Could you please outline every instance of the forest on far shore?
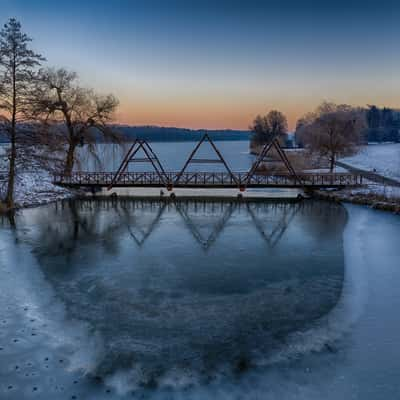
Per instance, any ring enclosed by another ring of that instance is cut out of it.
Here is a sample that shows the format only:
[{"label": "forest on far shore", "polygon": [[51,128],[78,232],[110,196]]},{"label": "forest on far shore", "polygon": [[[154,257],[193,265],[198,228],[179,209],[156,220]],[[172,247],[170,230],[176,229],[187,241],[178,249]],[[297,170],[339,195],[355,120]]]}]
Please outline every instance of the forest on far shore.
[{"label": "forest on far shore", "polygon": [[386,107],[380,108],[374,105],[370,105],[366,111],[367,128],[365,134],[366,141],[371,142],[400,142],[400,110],[396,110]]}]

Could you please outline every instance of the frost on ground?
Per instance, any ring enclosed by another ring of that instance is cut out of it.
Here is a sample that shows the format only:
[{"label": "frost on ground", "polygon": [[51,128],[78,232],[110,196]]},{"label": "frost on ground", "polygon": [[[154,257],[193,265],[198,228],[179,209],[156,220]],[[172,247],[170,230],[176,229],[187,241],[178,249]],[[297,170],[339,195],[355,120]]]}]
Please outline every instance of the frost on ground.
[{"label": "frost on ground", "polygon": [[[69,190],[52,184],[52,178],[51,174],[45,171],[39,171],[35,172],[22,172],[18,174],[16,181],[14,197],[15,195],[15,203],[17,207],[28,207],[47,203],[67,198],[72,196],[73,192]],[[1,195],[4,196],[6,186],[3,182],[1,189]]]},{"label": "frost on ground", "polygon": [[346,157],[340,160],[349,165],[371,172],[375,172],[389,178],[400,180],[400,143],[388,143],[386,144],[372,144],[362,147],[360,152],[350,157]]},{"label": "frost on ground", "polygon": [[[70,197],[75,193],[70,190],[57,186],[52,183],[52,175],[47,171],[46,171],[37,167],[28,170],[18,171],[16,178],[14,197],[16,207],[28,207],[47,203]],[[5,164],[0,162],[0,194],[1,198],[4,198],[6,190],[7,176],[7,169]]]},{"label": "frost on ground", "polygon": [[374,208],[389,211],[395,212],[400,214],[400,186],[391,186],[369,182],[363,187],[350,188],[339,190],[322,190],[318,192],[319,198],[340,201],[350,202],[358,204],[368,205]]},{"label": "frost on ground", "polygon": [[72,196],[73,192],[65,188],[60,187],[53,184],[51,174],[45,171],[38,172],[25,172],[18,175],[15,193],[15,201],[18,207],[25,207],[47,203],[67,198]]},{"label": "frost on ground", "polygon": [[367,186],[362,188],[358,188],[350,190],[350,194],[354,196],[355,195],[360,195],[364,194],[375,195],[389,200],[400,201],[400,187],[396,187],[392,186],[377,184],[368,184]]},{"label": "frost on ground", "polygon": [[[362,147],[359,153],[353,156],[344,158],[339,160],[350,166],[370,172],[373,172],[378,175],[400,181],[400,143],[387,143],[385,144],[372,144]],[[366,185],[359,188],[346,189],[336,193],[339,199],[381,207],[380,208],[397,210],[400,206],[400,186],[392,186],[388,184],[366,181]]]},{"label": "frost on ground", "polygon": [[[17,173],[15,186],[14,199],[16,207],[29,207],[47,203],[71,197],[75,194],[73,191],[52,184],[52,174],[43,168],[39,163],[32,160],[28,165],[17,167]],[[6,158],[6,145],[0,145],[0,197],[4,198],[6,190],[6,186],[8,170],[8,161]]]}]

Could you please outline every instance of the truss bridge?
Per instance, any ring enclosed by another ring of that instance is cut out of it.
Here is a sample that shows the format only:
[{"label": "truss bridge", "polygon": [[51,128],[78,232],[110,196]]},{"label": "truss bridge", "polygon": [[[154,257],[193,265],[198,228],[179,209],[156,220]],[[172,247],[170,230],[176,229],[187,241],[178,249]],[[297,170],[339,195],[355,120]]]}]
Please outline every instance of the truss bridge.
[{"label": "truss bridge", "polygon": [[[234,172],[227,163],[215,144],[206,133],[192,151],[180,171],[166,171],[155,152],[146,140],[136,140],[132,145],[122,161],[116,172],[101,171],[97,172],[78,171],[67,175],[63,174],[54,174],[54,184],[70,187],[103,188],[109,190],[119,187],[155,187],[166,188],[169,192],[175,188],[236,188],[243,192],[248,188],[299,188],[308,189],[331,188],[339,188],[351,186],[359,186],[363,184],[363,175],[356,173],[298,173],[291,164],[284,150],[280,145],[278,139],[274,138],[264,146],[260,154],[247,172]],[[261,170],[262,163],[269,161],[267,155],[273,148],[275,152],[276,160],[283,165],[283,172],[268,173]],[[204,165],[219,164],[223,166],[225,172],[203,171],[189,172],[188,167],[192,164],[200,164]],[[205,142],[209,142],[215,154],[215,158],[201,158],[197,156],[198,150]],[[132,171],[127,167],[137,163],[149,165],[149,170],[144,172]]]}]

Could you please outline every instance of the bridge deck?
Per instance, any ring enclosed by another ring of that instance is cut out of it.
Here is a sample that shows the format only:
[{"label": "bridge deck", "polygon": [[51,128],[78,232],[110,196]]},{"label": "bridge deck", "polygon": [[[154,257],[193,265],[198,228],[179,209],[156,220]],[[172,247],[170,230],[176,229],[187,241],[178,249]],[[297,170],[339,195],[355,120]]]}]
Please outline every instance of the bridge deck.
[{"label": "bridge deck", "polygon": [[[297,181],[292,175],[286,174],[273,175],[259,174],[254,175],[247,181],[248,173],[233,173],[233,175],[223,172],[184,172],[180,176],[178,172],[168,172],[162,175],[155,172],[125,172],[121,173],[117,181],[113,183],[113,187],[164,187],[168,184],[174,187],[185,188],[235,188],[239,187],[260,188],[276,187],[287,188],[337,188],[349,186],[357,186],[362,185],[362,174],[344,173],[310,173],[297,175],[301,182]],[[55,175],[53,182],[58,185],[70,187],[109,187],[113,180],[115,172],[76,172],[68,176],[62,175]]]}]

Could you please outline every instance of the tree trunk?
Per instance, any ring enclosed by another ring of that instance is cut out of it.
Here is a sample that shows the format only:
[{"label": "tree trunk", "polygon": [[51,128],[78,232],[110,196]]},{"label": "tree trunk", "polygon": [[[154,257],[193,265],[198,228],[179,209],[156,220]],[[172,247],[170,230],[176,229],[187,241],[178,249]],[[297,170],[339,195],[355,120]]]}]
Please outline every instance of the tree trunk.
[{"label": "tree trunk", "polygon": [[330,171],[332,174],[335,166],[335,154],[332,153],[330,157]]},{"label": "tree trunk", "polygon": [[68,147],[65,165],[64,172],[65,175],[71,175],[71,174],[73,170],[75,158],[75,153],[76,145],[74,141],[72,140],[71,140],[68,145]]},{"label": "tree trunk", "polygon": [[10,134],[11,144],[10,160],[9,165],[8,182],[6,198],[6,206],[11,210],[14,206],[14,193],[15,181],[16,159],[17,155],[16,144],[16,127],[17,105],[16,80],[16,72],[15,55],[14,57],[12,73],[13,86],[12,101],[12,113]]},{"label": "tree trunk", "polygon": [[6,198],[6,206],[10,209],[14,207],[14,198],[15,176],[16,153],[16,151],[15,128],[14,126],[14,131],[11,135],[11,149],[9,165],[8,182]]}]

